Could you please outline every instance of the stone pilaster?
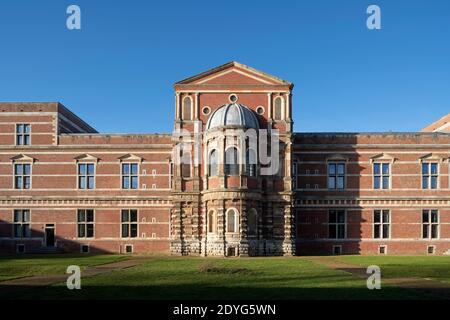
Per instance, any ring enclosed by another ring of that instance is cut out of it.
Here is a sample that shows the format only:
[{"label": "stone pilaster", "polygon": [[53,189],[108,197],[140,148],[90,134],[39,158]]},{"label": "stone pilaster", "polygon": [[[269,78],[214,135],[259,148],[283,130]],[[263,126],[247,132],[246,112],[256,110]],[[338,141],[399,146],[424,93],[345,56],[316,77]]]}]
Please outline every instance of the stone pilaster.
[{"label": "stone pilaster", "polygon": [[295,255],[296,250],[295,247],[295,223],[294,218],[293,209],[291,205],[286,205],[284,209],[284,232],[283,251],[283,255],[287,256],[291,256]]}]

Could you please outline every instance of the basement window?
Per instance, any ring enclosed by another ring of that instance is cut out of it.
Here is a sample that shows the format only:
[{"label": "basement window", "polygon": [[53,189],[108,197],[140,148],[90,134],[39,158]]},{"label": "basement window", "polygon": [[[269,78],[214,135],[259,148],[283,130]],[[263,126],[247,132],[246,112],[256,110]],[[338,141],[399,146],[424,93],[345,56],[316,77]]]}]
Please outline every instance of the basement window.
[{"label": "basement window", "polygon": [[23,244],[18,244],[16,247],[16,252],[19,253],[25,253],[25,245]]},{"label": "basement window", "polygon": [[133,246],[131,245],[125,245],[125,253],[133,253]]},{"label": "basement window", "polygon": [[333,255],[341,255],[342,253],[342,245],[333,245],[332,250]]}]

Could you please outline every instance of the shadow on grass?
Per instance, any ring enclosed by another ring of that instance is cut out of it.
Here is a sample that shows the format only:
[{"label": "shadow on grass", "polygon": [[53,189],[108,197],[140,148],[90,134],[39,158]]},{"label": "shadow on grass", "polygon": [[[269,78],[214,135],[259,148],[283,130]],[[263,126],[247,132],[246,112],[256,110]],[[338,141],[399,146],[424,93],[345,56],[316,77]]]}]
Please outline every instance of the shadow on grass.
[{"label": "shadow on grass", "polygon": [[379,290],[369,290],[363,287],[318,288],[302,287],[238,287],[210,286],[201,284],[152,286],[82,286],[81,290],[69,290],[63,284],[47,287],[0,286],[0,300],[102,300],[106,299],[121,300],[239,300],[361,300],[377,300],[446,299],[450,299],[450,291],[438,290],[431,291],[415,290],[386,286]]}]

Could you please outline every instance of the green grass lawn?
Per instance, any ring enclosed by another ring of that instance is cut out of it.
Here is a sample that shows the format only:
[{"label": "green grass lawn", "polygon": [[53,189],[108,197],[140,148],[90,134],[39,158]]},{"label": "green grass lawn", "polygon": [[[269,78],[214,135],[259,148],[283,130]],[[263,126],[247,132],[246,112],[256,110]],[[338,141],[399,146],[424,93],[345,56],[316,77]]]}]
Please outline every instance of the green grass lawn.
[{"label": "green grass lawn", "polygon": [[250,258],[222,259],[186,257],[182,258],[168,257],[150,257],[145,263],[132,268],[110,272],[90,278],[82,279],[82,290],[68,290],[63,283],[45,288],[28,289],[20,294],[2,294],[0,289],[0,298],[19,299],[39,298],[64,299],[203,299],[397,299],[407,299],[424,298],[416,292],[396,287],[384,286],[382,290],[367,290],[366,281],[342,271],[333,270],[310,261],[306,258],[299,257],[287,258]]},{"label": "green grass lawn", "polygon": [[28,276],[65,274],[68,265],[77,265],[82,267],[98,265],[121,260],[126,258],[125,256],[113,255],[69,255],[34,255],[12,256],[0,257],[0,281],[3,281]]},{"label": "green grass lawn", "polygon": [[[200,299],[420,299],[439,298],[438,295],[383,284],[382,290],[367,290],[366,280],[352,275],[344,271],[334,270],[312,261],[307,257],[275,258],[212,258],[148,256],[143,264],[131,268],[112,271],[89,278],[82,278],[82,290],[68,290],[63,283],[43,288],[29,288],[16,292],[9,292],[0,286],[0,299],[158,299],[162,300],[181,299],[195,300]],[[444,257],[373,257],[345,256],[329,258],[364,267],[374,264],[381,266],[383,276],[394,277],[430,276],[443,281],[450,281],[450,258]],[[79,256],[45,257],[14,257],[0,258],[0,275],[10,277],[38,274],[64,274],[68,264],[77,264],[83,266],[100,264],[127,258],[122,256]]]},{"label": "green grass lawn", "polygon": [[346,263],[366,267],[370,265],[376,265],[380,267],[382,276],[386,278],[400,278],[411,277],[428,278],[439,281],[450,283],[450,256],[414,256],[410,257],[400,256],[342,256],[335,259]]}]

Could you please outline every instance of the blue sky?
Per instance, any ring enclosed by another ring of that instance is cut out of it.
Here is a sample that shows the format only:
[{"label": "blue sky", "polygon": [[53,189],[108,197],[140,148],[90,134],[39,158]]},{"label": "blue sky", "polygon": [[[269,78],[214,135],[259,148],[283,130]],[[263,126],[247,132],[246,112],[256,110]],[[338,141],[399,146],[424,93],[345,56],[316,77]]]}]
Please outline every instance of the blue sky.
[{"label": "blue sky", "polygon": [[[450,0],[372,0],[249,1],[239,0],[216,1],[70,0],[2,0],[0,6],[0,101],[60,101],[100,131],[137,133],[170,132],[172,128],[174,99],[172,86],[174,82],[230,61],[236,60],[294,83],[295,131],[416,131],[450,111]],[[82,31],[69,31],[66,27],[66,7],[71,4],[80,5],[82,12]],[[382,29],[374,32],[366,28],[366,8],[371,4],[380,5],[382,12]]]}]

